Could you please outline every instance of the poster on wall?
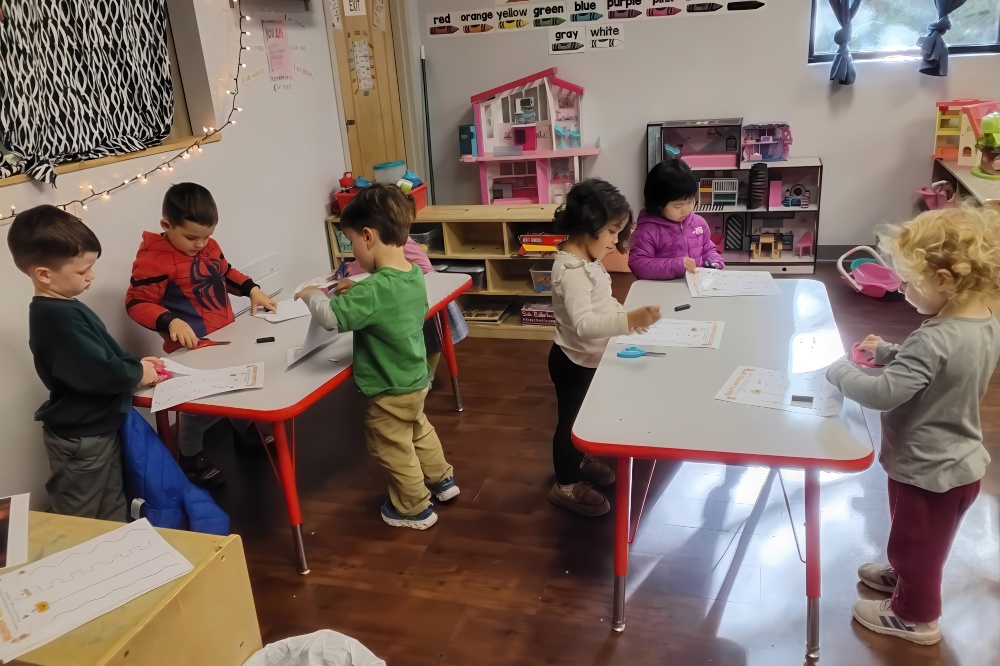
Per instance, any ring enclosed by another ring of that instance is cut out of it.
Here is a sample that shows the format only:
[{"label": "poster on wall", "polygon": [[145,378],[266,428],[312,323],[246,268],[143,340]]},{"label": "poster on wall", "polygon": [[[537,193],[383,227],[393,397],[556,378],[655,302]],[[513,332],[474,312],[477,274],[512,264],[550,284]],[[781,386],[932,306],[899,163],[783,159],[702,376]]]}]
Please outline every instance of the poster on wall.
[{"label": "poster on wall", "polygon": [[585,33],[586,29],[579,26],[573,26],[565,28],[552,28],[548,31],[550,36],[549,43],[549,55],[561,55],[581,53],[586,51]]},{"label": "poster on wall", "polygon": [[598,50],[619,50],[624,49],[624,24],[619,22],[610,22],[606,23],[600,23],[586,26],[586,44],[589,49]]},{"label": "poster on wall", "polygon": [[366,0],[344,0],[344,16],[362,16],[366,15]]},{"label": "poster on wall", "polygon": [[[426,15],[428,36],[439,37],[485,34],[511,34],[518,31],[552,28],[563,26],[570,28],[581,25],[612,21],[623,22],[654,20],[678,20],[736,13],[742,15],[755,14],[767,8],[768,0],[738,0],[726,2],[706,2],[686,0],[566,0],[562,2],[524,2],[513,0],[495,0],[495,5],[483,8],[454,10]],[[550,32],[550,49],[552,41]]]},{"label": "poster on wall", "polygon": [[294,71],[290,53],[291,53],[287,37],[285,20],[262,20],[261,24],[264,32],[266,57],[271,81],[292,80],[294,77]]},{"label": "poster on wall", "polygon": [[342,22],[339,3],[339,0],[327,0],[328,4],[330,19],[332,26],[335,30],[342,30]]},{"label": "poster on wall", "polygon": [[359,91],[368,91],[374,89],[374,77],[372,71],[372,65],[367,40],[361,39],[352,41],[352,49],[349,67],[352,72],[355,85]]},{"label": "poster on wall", "polygon": [[376,28],[380,29],[384,32],[386,29],[386,15],[385,0],[373,0],[373,8],[372,21]]}]

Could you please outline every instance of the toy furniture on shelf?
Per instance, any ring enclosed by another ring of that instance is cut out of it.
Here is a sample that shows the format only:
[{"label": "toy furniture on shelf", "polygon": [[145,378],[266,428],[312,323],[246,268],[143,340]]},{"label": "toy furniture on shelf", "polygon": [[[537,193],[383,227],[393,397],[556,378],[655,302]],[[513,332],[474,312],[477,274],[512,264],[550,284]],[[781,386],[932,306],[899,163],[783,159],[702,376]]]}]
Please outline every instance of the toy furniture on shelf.
[{"label": "toy furniture on shelf", "polygon": [[740,163],[740,142],[742,123],[742,118],[730,118],[728,119],[671,121],[651,123],[647,124],[647,172],[664,159],[680,156],[690,167],[713,168],[738,168]]},{"label": "toy furniture on shelf", "polygon": [[792,138],[790,125],[785,123],[744,124],[742,134],[742,161],[778,161],[788,159]]},{"label": "toy furniture on shelf", "polygon": [[581,179],[580,158],[599,154],[599,145],[583,146],[581,139],[581,120],[583,88],[556,77],[555,67],[472,96],[476,149],[471,155],[462,147],[461,161],[479,164],[482,203],[503,205],[563,203],[570,187]]},{"label": "toy furniture on shelf", "polygon": [[[558,240],[553,225],[553,218],[557,205],[550,204],[517,206],[477,205],[430,206],[418,212],[414,224],[425,234],[433,229],[440,230],[444,249],[430,251],[427,256],[438,266],[448,265],[446,272],[461,272],[471,266],[485,268],[485,286],[477,292],[462,296],[459,301],[463,308],[474,306],[486,310],[491,304],[506,310],[506,317],[496,321],[468,321],[471,336],[480,337],[552,340],[555,334],[552,326],[522,325],[520,319],[521,306],[551,297],[551,291],[537,292],[531,271],[535,270],[536,278],[551,265],[551,258],[540,257],[539,246],[548,246]],[[331,216],[328,221],[333,256],[337,265],[344,259],[353,260],[353,254],[341,250],[336,241],[339,219]],[[524,243],[528,244],[526,256],[520,254]]]},{"label": "toy furniture on shelf", "polygon": [[812,231],[806,231],[802,236],[799,242],[795,243],[794,248],[795,254],[800,257],[803,257],[807,252],[810,256],[814,254],[813,249],[813,243],[814,235]]},{"label": "toy furniture on shelf", "polygon": [[934,158],[955,162],[960,166],[974,167],[980,164],[981,157],[977,145],[980,130],[979,125],[984,116],[992,112],[1000,111],[1000,102],[968,98],[937,103],[937,115],[934,150]]}]

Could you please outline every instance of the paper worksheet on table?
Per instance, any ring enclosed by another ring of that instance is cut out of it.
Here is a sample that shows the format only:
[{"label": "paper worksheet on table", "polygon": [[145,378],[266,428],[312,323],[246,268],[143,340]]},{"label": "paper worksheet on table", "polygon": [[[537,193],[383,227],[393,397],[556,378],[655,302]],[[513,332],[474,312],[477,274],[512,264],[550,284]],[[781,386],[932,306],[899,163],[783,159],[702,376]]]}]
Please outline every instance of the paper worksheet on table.
[{"label": "paper worksheet on table", "polygon": [[695,273],[686,272],[686,280],[691,296],[696,298],[711,297],[753,296],[780,295],[782,292],[770,273],[765,271],[726,271],[714,269],[701,268]]},{"label": "paper worksheet on table", "polygon": [[720,345],[725,322],[717,321],[705,321],[670,319],[663,318],[657,321],[644,333],[637,333],[618,336],[614,342],[620,344],[671,347],[685,347],[718,349]]},{"label": "paper worksheet on table", "polygon": [[218,394],[242,390],[264,388],[264,363],[255,363],[212,370],[199,370],[185,366],[169,358],[162,359],[164,367],[175,376],[160,382],[154,388],[151,411],[156,412],[187,402]]},{"label": "paper worksheet on table", "polygon": [[714,398],[722,401],[818,416],[833,416],[840,413],[843,403],[843,395],[825,379],[825,370],[797,374],[746,366],[739,366]]}]

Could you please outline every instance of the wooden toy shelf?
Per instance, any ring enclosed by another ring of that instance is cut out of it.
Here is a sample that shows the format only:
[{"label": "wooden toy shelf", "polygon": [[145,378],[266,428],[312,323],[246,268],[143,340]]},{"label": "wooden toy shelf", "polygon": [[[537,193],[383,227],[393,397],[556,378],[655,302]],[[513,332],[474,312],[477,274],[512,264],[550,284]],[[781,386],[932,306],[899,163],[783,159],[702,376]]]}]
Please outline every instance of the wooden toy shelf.
[{"label": "wooden toy shelf", "polygon": [[[427,252],[431,262],[460,266],[480,266],[485,268],[485,285],[481,290],[464,295],[460,301],[472,298],[503,303],[510,302],[509,314],[501,323],[469,322],[470,336],[481,337],[552,340],[554,336],[554,326],[523,326],[520,321],[520,306],[527,302],[539,302],[552,297],[550,292],[535,292],[530,272],[533,267],[545,268],[552,259],[516,256],[520,246],[519,235],[525,233],[552,232],[552,219],[557,206],[551,204],[510,206],[475,205],[429,206],[419,211],[414,223],[422,230],[440,227],[444,250]],[[353,253],[341,251],[336,236],[340,218],[328,217],[327,222],[332,254],[336,266],[344,259],[353,259]]]}]

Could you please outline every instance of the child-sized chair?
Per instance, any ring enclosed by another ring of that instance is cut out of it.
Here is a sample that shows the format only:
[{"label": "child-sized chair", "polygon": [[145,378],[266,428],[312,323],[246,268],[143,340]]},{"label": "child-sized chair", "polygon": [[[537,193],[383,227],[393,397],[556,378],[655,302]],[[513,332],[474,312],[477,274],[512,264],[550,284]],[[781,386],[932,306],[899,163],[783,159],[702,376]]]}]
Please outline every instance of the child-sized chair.
[{"label": "child-sized chair", "polygon": [[807,253],[811,256],[813,256],[813,247],[814,235],[812,231],[808,229],[802,236],[799,242],[794,245],[794,254],[801,258]]}]

